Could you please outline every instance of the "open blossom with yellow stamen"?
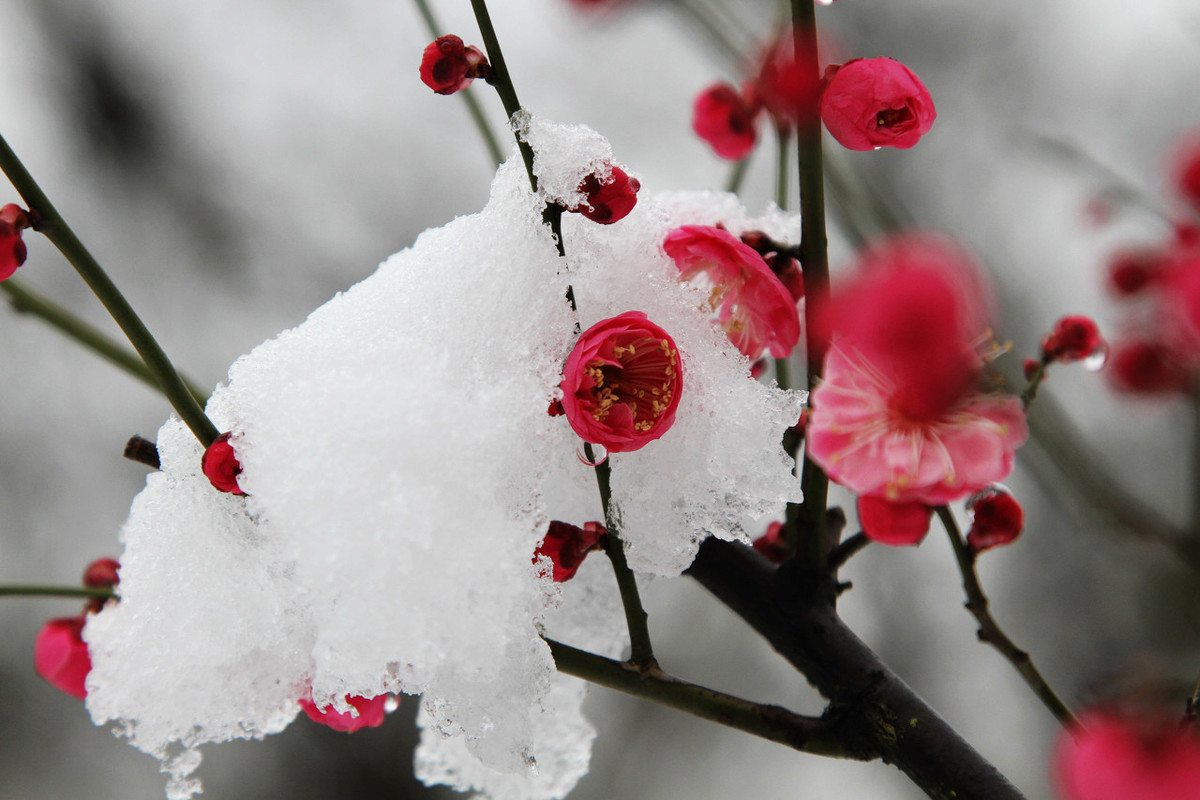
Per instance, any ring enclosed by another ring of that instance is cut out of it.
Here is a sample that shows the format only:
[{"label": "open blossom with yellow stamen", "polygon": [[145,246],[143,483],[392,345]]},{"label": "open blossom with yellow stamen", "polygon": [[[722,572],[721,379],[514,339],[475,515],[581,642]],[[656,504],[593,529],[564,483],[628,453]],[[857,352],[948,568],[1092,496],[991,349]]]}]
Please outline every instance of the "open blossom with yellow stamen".
[{"label": "open blossom with yellow stamen", "polygon": [[673,424],[682,386],[682,373],[678,350],[670,335],[639,311],[630,311],[595,324],[581,335],[564,368],[562,408],[573,430],[586,441],[604,446],[609,452],[625,452],[637,450],[663,435]]},{"label": "open blossom with yellow stamen", "polygon": [[[944,504],[1004,479],[1012,469],[1015,449],[1027,439],[1027,427],[1020,399],[1014,396],[979,391],[983,363],[978,351],[990,304],[984,285],[968,256],[950,243],[930,235],[909,235],[886,240],[863,254],[857,273],[835,294],[831,311],[833,343],[824,360],[824,380],[812,395],[812,412],[806,432],[810,456],[836,481],[862,496],[894,503]],[[891,530],[882,538],[920,540]]]}]

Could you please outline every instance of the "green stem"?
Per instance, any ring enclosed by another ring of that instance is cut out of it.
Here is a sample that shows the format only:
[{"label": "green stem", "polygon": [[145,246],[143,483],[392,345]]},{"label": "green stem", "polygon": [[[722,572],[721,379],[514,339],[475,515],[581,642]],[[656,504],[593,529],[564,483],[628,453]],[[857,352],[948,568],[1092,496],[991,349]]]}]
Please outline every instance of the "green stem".
[{"label": "green stem", "polygon": [[734,194],[739,193],[747,173],[750,160],[749,155],[733,163],[725,185],[725,191]]},{"label": "green stem", "polygon": [[785,745],[800,751],[832,757],[866,759],[869,755],[851,752],[833,725],[825,719],[801,716],[780,707],[756,703],[681,680],[654,667],[644,671],[637,671],[622,663],[551,640],[546,639],[559,671],[582,679]]},{"label": "green stem", "polygon": [[2,136],[0,136],[0,166],[30,209],[35,229],[47,237],[69,261],[121,328],[158,383],[171,405],[205,447],[218,437],[219,432],[193,397],[166,355],[116,286],[54,207]]},{"label": "green stem", "polygon": [[962,578],[967,600],[966,607],[975,618],[979,626],[978,639],[994,647],[1009,661],[1046,707],[1065,728],[1076,730],[1080,729],[1077,718],[1044,679],[1033,663],[1029,654],[1017,647],[1001,629],[991,615],[988,601],[981,588],[975,568],[976,553],[966,545],[956,522],[948,507],[943,505],[934,508],[950,539]]},{"label": "green stem", "polygon": [[99,588],[53,586],[42,585],[0,585],[0,596],[54,597],[71,598],[95,598],[105,600],[118,597],[111,589]]},{"label": "green stem", "polygon": [[[467,108],[470,116],[486,147],[491,158],[497,166],[503,162],[504,155],[497,138],[486,118],[475,94],[469,88],[456,93],[461,97]],[[436,39],[442,35],[442,29],[434,17],[427,0],[413,0],[425,24],[430,35]]]},{"label": "green stem", "polygon": [[[13,310],[19,313],[28,313],[38,317],[71,339],[105,359],[157,391],[162,391],[159,382],[143,361],[134,353],[68,310],[54,303],[42,295],[25,286],[13,277],[0,283],[0,290],[8,294]],[[207,402],[205,394],[196,384],[181,376],[189,391],[201,405]]]},{"label": "green stem", "polygon": [[777,141],[778,147],[776,177],[775,203],[782,210],[787,210],[788,202],[788,170],[790,135],[786,129],[780,126],[776,128]]},{"label": "green stem", "polygon": [[786,357],[773,359],[775,368],[776,383],[780,389],[786,390],[791,388],[790,359]]},{"label": "green stem", "polygon": [[628,565],[611,505],[611,468],[607,459],[597,464],[591,444],[585,442],[584,449],[588,461],[595,464],[597,482],[608,534],[605,538],[605,551],[613,567],[627,622],[631,645],[630,663],[642,673],[657,669],[657,663],[653,653],[648,627],[648,616],[642,604],[635,577]]},{"label": "green stem", "polygon": [[[811,320],[822,316],[829,301],[828,247],[825,214],[821,120],[814,107],[801,113],[797,128],[797,139],[801,216],[801,264],[805,286],[806,317]],[[807,444],[802,476],[807,531],[802,553],[809,568],[821,572],[825,568],[828,550],[825,532],[825,514],[827,506],[828,479],[823,470],[807,456]],[[815,83],[821,79],[818,57],[814,0],[791,0],[795,60]],[[806,332],[807,386],[811,393],[820,381],[824,356],[829,344],[827,335],[808,326]]]},{"label": "green stem", "polygon": [[1020,395],[1021,402],[1024,410],[1028,411],[1036,397],[1041,384],[1044,381],[1049,364],[1043,360],[1038,365],[1032,375],[1029,376],[1027,383]]},{"label": "green stem", "polygon": [[[503,104],[510,123],[522,107],[508,72],[499,42],[487,8],[486,0],[471,0],[472,7],[483,38],[489,61],[493,71],[491,83],[496,90]],[[537,192],[537,180],[533,166],[533,150],[520,137],[516,136],[517,144],[526,168],[533,192]]]}]

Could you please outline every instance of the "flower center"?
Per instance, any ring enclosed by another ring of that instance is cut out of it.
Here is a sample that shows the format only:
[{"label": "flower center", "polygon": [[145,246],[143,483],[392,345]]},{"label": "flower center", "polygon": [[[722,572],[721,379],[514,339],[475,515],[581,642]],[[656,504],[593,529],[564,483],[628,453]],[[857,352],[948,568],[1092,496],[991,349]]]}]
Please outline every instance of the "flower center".
[{"label": "flower center", "polygon": [[899,108],[890,108],[879,111],[876,118],[876,128],[893,128],[908,122],[912,119],[913,115],[911,110],[906,106]]},{"label": "flower center", "polygon": [[593,418],[600,422],[609,416],[616,406],[623,405],[630,412],[633,428],[640,432],[647,432],[670,406],[678,373],[678,354],[666,340],[644,335],[634,336],[613,346],[611,359],[596,358],[587,363],[586,372],[594,384],[590,391],[597,405],[591,410]]}]

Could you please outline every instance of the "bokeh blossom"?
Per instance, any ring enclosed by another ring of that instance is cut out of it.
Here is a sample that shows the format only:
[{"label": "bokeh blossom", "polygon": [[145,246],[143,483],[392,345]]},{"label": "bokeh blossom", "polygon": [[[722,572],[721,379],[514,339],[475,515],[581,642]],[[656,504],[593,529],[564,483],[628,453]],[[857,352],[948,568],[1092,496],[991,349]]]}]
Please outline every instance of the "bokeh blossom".
[{"label": "bokeh blossom", "polygon": [[15,204],[8,204],[0,208],[0,280],[8,279],[25,261],[27,256],[27,249],[20,232],[29,226],[28,214]]},{"label": "bokeh blossom", "polygon": [[824,362],[824,380],[814,393],[807,433],[810,454],[834,480],[861,495],[876,496],[891,502],[947,503],[1002,479],[1011,469],[1015,451],[1028,434],[1020,399],[978,390],[983,361],[974,348],[985,334],[988,303],[981,279],[968,258],[954,247],[934,237],[894,237],[864,254],[857,274],[834,298],[832,318],[833,342]]},{"label": "bokeh blossom", "polygon": [[630,311],[595,324],[580,336],[564,367],[562,408],[573,430],[585,441],[601,445],[609,452],[635,451],[665,434],[673,424],[682,388],[682,370],[677,347],[669,334],[639,311]]},{"label": "bokeh blossom", "polygon": [[78,616],[51,619],[44,624],[36,638],[34,648],[34,665],[36,673],[59,690],[80,699],[86,698],[87,692],[85,682],[92,666],[88,650],[81,634],[86,619],[82,614]]},{"label": "bokeh blossom", "polygon": [[1066,800],[1200,800],[1200,738],[1193,727],[1181,726],[1178,714],[1118,711],[1102,709],[1081,714],[1080,729],[1061,734],[1055,751],[1054,765],[1059,793]]},{"label": "bokeh blossom", "polygon": [[767,351],[776,358],[788,357],[799,339],[800,325],[798,309],[792,293],[774,273],[760,254],[725,230],[708,226],[684,225],[671,231],[664,239],[663,250],[676,262],[682,281],[703,282],[710,288],[708,307],[718,315],[718,321],[738,350],[753,361]]},{"label": "bokeh blossom", "polygon": [[930,129],[936,118],[936,110],[931,95],[918,77],[908,67],[890,58],[859,58],[826,69],[826,84],[820,106],[822,120],[832,136],[847,149],[863,151],[882,147],[911,148]]}]

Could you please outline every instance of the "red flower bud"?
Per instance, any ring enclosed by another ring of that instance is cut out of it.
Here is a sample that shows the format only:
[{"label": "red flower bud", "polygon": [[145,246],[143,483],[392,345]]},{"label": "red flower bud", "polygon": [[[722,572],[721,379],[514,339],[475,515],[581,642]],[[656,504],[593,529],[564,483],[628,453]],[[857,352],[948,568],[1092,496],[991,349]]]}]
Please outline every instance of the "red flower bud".
[{"label": "red flower bud", "polygon": [[85,682],[92,665],[87,648],[80,635],[86,619],[82,616],[52,619],[44,624],[37,636],[34,647],[34,665],[36,673],[59,690],[83,700],[87,694]]},{"label": "red flower bud", "polygon": [[1107,345],[1100,335],[1098,327],[1094,321],[1083,315],[1066,316],[1059,320],[1052,331],[1044,337],[1041,346],[1044,360],[1067,363],[1084,359],[1105,349]]},{"label": "red flower bud", "polygon": [[893,502],[879,496],[863,496],[858,498],[857,508],[860,525],[867,537],[880,543],[895,546],[918,545],[928,532],[933,509],[918,501]]},{"label": "red flower bud", "polygon": [[639,311],[630,311],[595,324],[580,336],[564,367],[562,408],[572,429],[587,442],[602,445],[609,452],[633,452],[663,435],[673,425],[682,387],[682,371],[677,347],[669,334]]},{"label": "red flower bud", "polygon": [[826,86],[820,103],[820,113],[827,129],[838,142],[849,149],[863,151],[882,147],[911,148],[931,127],[936,117],[936,110],[929,92],[917,76],[901,63],[889,58],[853,59],[840,67],[832,66],[826,70]]},{"label": "red flower bud", "polygon": [[104,588],[111,589],[117,586],[119,582],[119,562],[114,558],[103,557],[93,561],[86,568],[82,579],[84,587],[93,588]]},{"label": "red flower bud", "polygon": [[1032,380],[1042,362],[1035,359],[1028,358],[1023,361],[1023,374],[1026,381]]},{"label": "red flower bud", "polygon": [[474,46],[465,47],[460,37],[451,34],[440,37],[425,48],[420,69],[421,80],[438,94],[449,95],[469,86],[474,78],[486,78],[490,75],[491,69],[483,53]]},{"label": "red flower bud", "polygon": [[753,548],[774,563],[783,563],[790,554],[788,546],[782,535],[783,523],[775,521],[769,524],[765,533],[753,542]]},{"label": "red flower bud", "polygon": [[796,60],[795,44],[791,36],[780,38],[766,51],[756,80],[753,85],[756,98],[770,113],[777,125],[786,129],[805,124],[818,114],[822,85],[822,79],[804,63],[806,59]]},{"label": "red flower bud", "polygon": [[563,582],[573,578],[589,553],[600,548],[602,539],[607,533],[606,528],[598,522],[586,522],[583,528],[558,521],[551,521],[546,537],[534,552],[534,563],[542,555],[552,560],[552,581]]},{"label": "red flower bud", "polygon": [[27,256],[27,249],[20,232],[30,226],[28,214],[16,204],[8,204],[0,208],[0,280],[4,280],[11,276],[25,261]]},{"label": "red flower bud", "polygon": [[754,147],[757,139],[755,119],[760,109],[746,100],[734,86],[722,83],[709,86],[698,95],[693,106],[693,130],[702,139],[708,143],[719,157],[729,160],[739,160],[747,156]]},{"label": "red flower bud", "polygon": [[585,203],[567,210],[581,214],[588,219],[599,224],[609,224],[617,222],[629,214],[636,204],[640,183],[634,178],[629,177],[625,171],[618,167],[611,166],[611,175],[604,183],[593,174],[587,176],[580,184],[579,190],[586,195]]},{"label": "red flower bud", "polygon": [[1008,544],[1017,538],[1023,528],[1024,514],[1021,506],[1009,492],[991,488],[982,492],[968,500],[967,505],[972,515],[972,524],[967,536],[967,545],[977,553],[998,546]]},{"label": "red flower bud", "polygon": [[358,712],[358,716],[337,711],[330,705],[320,710],[312,700],[306,698],[299,701],[301,708],[310,719],[334,730],[351,733],[366,727],[378,727],[383,723],[390,706],[397,702],[395,696],[388,694],[383,694],[369,698],[346,695],[347,702]]},{"label": "red flower bud", "polygon": [[1173,183],[1180,197],[1190,204],[1194,210],[1200,211],[1200,138],[1194,133],[1177,146],[1172,159],[1171,171]]},{"label": "red flower bud", "polygon": [[202,457],[201,464],[202,471],[214,486],[220,491],[237,495],[244,495],[237,482],[237,476],[242,472],[242,468],[236,457],[234,448],[230,442],[231,431],[222,434],[211,444]]}]

